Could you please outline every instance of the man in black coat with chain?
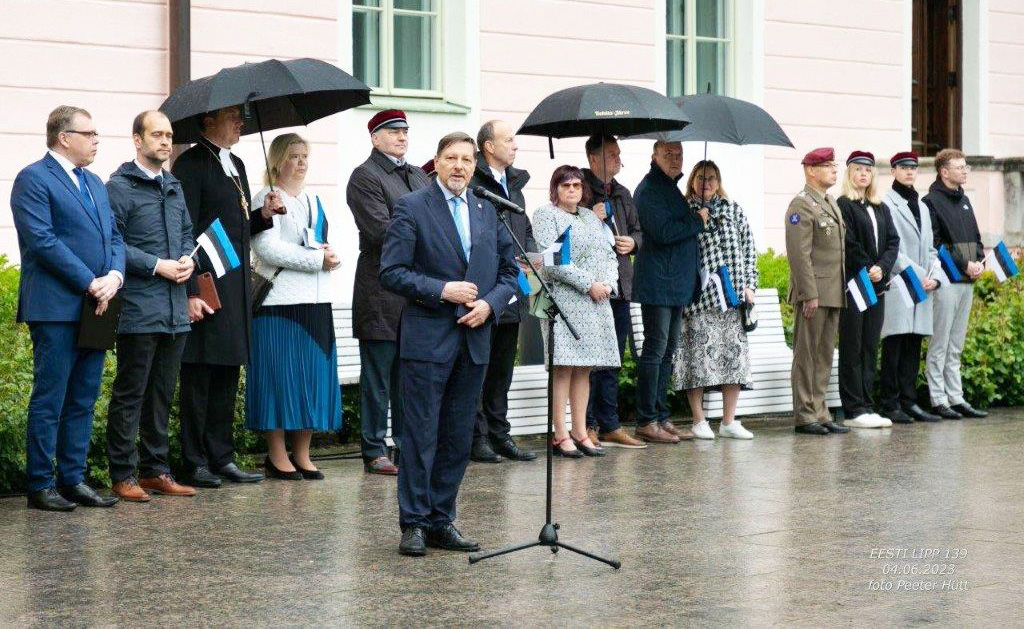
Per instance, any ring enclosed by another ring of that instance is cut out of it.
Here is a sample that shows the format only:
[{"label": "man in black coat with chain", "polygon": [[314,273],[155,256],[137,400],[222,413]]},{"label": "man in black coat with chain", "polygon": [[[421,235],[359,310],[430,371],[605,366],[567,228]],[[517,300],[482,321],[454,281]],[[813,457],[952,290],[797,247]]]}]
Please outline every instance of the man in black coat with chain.
[{"label": "man in black coat with chain", "polygon": [[[520,322],[526,320],[526,297],[519,292],[491,329],[491,354],[484,381],[474,432],[471,460],[479,462],[498,463],[502,457],[519,461],[529,461],[537,458],[535,453],[521,450],[510,435],[511,426],[508,420],[508,392],[511,385],[518,347]],[[477,137],[478,154],[470,188],[479,186],[521,207],[526,206],[522,190],[530,178],[529,172],[512,167],[517,149],[513,128],[502,120],[492,120],[482,124]],[[516,238],[529,251],[537,250],[528,216],[508,213],[509,223]]]},{"label": "man in black coat with chain", "polygon": [[[188,311],[192,327],[183,355],[180,379],[181,445],[189,485],[200,487],[219,487],[223,479],[239,483],[259,482],[263,475],[241,471],[234,462],[233,421],[241,366],[249,362],[252,299],[249,261],[251,236],[271,227],[273,214],[286,212],[279,196],[273,191],[261,210],[250,210],[251,197],[243,161],[229,151],[239,141],[243,123],[240,108],[235,106],[208,113],[202,118],[203,134],[199,141],[177,158],[171,172],[181,183],[193,227],[193,233],[197,238],[218,218],[243,264],[214,281],[221,308],[215,311],[199,296],[197,283],[190,279]],[[204,253],[200,253],[198,274],[212,268]]]},{"label": "man in black coat with chain", "polygon": [[368,125],[373,148],[368,159],[352,172],[346,191],[346,199],[359,232],[359,254],[354,280],[352,304],[353,335],[360,343],[361,447],[366,473],[397,475],[398,469],[389,457],[385,441],[390,400],[392,437],[397,445],[401,436],[401,406],[398,395],[399,390],[398,330],[405,299],[382,288],[379,279],[381,249],[394,207],[399,198],[428,184],[427,175],[419,168],[406,162],[404,158],[408,148],[408,121],[402,110],[384,110],[373,116]]}]

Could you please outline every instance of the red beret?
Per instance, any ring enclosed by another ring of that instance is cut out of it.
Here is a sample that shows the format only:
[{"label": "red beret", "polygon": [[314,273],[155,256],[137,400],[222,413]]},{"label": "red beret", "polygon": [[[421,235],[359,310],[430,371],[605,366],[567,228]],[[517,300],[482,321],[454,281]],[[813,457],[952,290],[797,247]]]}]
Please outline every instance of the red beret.
[{"label": "red beret", "polygon": [[894,168],[899,165],[908,166],[918,166],[919,158],[918,154],[914,151],[897,152],[890,160],[890,165]]},{"label": "red beret", "polygon": [[830,147],[816,148],[805,155],[801,163],[804,165],[816,165],[834,160],[834,149]]},{"label": "red beret", "polygon": [[872,153],[865,151],[852,151],[846,161],[846,165],[849,165],[853,163],[871,166],[875,165],[875,159]]},{"label": "red beret", "polygon": [[434,159],[430,159],[430,160],[422,165],[422,170],[429,175],[430,173],[434,172],[435,168]]},{"label": "red beret", "polygon": [[397,109],[387,109],[379,112],[370,119],[367,125],[369,132],[372,133],[381,128],[408,128],[408,124],[405,112]]}]

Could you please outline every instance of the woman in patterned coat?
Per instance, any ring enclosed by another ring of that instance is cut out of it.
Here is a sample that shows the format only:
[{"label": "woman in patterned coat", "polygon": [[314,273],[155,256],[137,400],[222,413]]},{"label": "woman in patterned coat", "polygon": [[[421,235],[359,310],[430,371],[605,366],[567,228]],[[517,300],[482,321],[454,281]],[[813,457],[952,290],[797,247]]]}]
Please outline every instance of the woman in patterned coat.
[{"label": "woman in patterned coat", "polygon": [[[618,262],[601,220],[590,210],[589,187],[585,185],[583,173],[576,167],[565,165],[556,169],[552,176],[549,189],[551,204],[537,209],[532,216],[534,237],[541,251],[550,246],[570,227],[570,263],[545,267],[541,270],[565,316],[571,320],[581,338],[576,340],[559,318],[554,325],[554,368],[552,397],[554,425],[553,454],[574,458],[604,455],[603,451],[590,440],[586,428],[586,417],[590,386],[590,372],[593,367],[620,367],[613,313],[609,299],[616,289],[618,278]],[[566,431],[564,417],[567,397],[571,406],[572,430]]]},{"label": "woman in patterned coat", "polygon": [[[703,395],[706,388],[721,390],[724,398],[724,411],[719,436],[749,440],[754,436],[734,417],[740,389],[750,385],[750,367],[747,338],[742,326],[739,308],[722,309],[715,282],[708,281],[697,300],[684,310],[684,322],[674,364],[674,383],[677,389],[686,390],[693,417],[693,434],[697,439],[714,439],[715,435],[703,414]],[[753,236],[742,208],[728,197],[722,185],[720,169],[713,161],[703,161],[696,164],[687,181],[687,199],[695,212],[703,205],[709,208],[710,215],[705,230],[698,235],[703,271],[711,276],[722,266],[726,266],[738,297],[753,304],[758,281],[757,259]]]}]

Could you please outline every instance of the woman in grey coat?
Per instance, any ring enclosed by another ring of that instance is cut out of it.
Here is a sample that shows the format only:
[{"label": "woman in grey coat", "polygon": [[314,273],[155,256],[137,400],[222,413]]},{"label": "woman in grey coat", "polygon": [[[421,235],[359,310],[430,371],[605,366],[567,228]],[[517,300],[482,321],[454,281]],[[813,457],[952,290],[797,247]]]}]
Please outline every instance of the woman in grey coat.
[{"label": "woman in grey coat", "polygon": [[[618,262],[602,223],[590,209],[589,191],[584,185],[582,172],[573,166],[561,166],[553,173],[550,184],[550,204],[536,210],[532,217],[535,241],[542,251],[550,246],[570,227],[570,263],[545,267],[541,270],[565,316],[571,320],[581,337],[577,341],[559,319],[554,323],[554,389],[552,395],[554,423],[554,454],[574,458],[602,455],[603,451],[590,441],[586,428],[586,415],[589,398],[591,367],[620,367],[613,315],[609,299],[614,293],[618,278]],[[571,406],[572,430],[566,432],[564,414],[567,397]]]},{"label": "woman in grey coat", "polygon": [[[924,337],[932,334],[932,300],[930,294],[928,299],[908,309],[902,299],[887,299],[884,303],[884,320],[882,330],[879,409],[895,423],[910,423],[914,421],[940,421],[939,417],[926,412],[917,404],[916,383],[920,365],[921,344]],[[930,214],[926,206],[920,202],[918,192],[913,188],[918,170],[917,154],[913,152],[901,152],[892,157],[890,164],[894,180],[892,188],[884,195],[883,202],[889,209],[900,240],[898,256],[894,271],[900,272],[909,265],[922,280],[925,290],[934,291],[940,283],[929,276],[936,265],[937,252],[934,247]]]}]

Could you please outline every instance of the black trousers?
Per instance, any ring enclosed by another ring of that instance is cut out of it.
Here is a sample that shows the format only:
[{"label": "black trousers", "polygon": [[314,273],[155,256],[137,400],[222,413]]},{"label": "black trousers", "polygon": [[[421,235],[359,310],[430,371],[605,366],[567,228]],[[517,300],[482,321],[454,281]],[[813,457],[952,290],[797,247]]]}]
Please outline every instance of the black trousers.
[{"label": "black trousers", "polygon": [[880,396],[879,405],[882,410],[889,411],[907,407],[917,403],[916,383],[920,369],[921,347],[924,336],[916,334],[901,334],[886,337],[882,340]]},{"label": "black trousers", "polygon": [[877,304],[860,313],[852,302],[840,312],[839,333],[839,388],[842,406],[845,416],[850,419],[854,418],[864,413],[874,412],[872,394],[876,371],[877,352],[884,315],[884,295],[879,295]]},{"label": "black trousers", "polygon": [[181,430],[180,437],[183,460],[188,473],[201,466],[215,471],[234,462],[233,428],[234,414],[240,371],[240,366],[185,363],[181,366],[180,389]]},{"label": "black trousers", "polygon": [[476,415],[476,422],[474,428],[474,440],[488,436],[494,445],[509,439],[511,426],[507,418],[508,410],[508,392],[512,382],[518,344],[519,322],[493,325],[491,331],[491,344],[490,359],[486,371],[482,387],[482,392]]},{"label": "black trousers", "polygon": [[[144,478],[169,473],[168,458],[168,419],[179,368],[188,332],[176,334],[122,334],[117,337],[117,368],[108,411],[107,444],[110,474],[113,481],[118,482],[134,475],[137,465],[140,477]],[[140,443],[136,451],[136,437]]]},{"label": "black trousers", "polygon": [[390,407],[392,438],[394,443],[400,450],[402,434],[402,409],[400,397],[400,362],[398,341],[370,340],[359,340],[360,361],[361,449],[363,458],[369,461],[388,454],[386,439],[388,424],[388,412]]}]

